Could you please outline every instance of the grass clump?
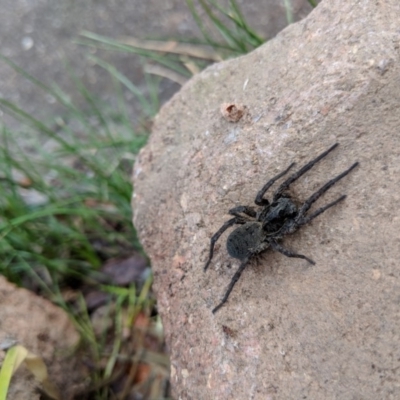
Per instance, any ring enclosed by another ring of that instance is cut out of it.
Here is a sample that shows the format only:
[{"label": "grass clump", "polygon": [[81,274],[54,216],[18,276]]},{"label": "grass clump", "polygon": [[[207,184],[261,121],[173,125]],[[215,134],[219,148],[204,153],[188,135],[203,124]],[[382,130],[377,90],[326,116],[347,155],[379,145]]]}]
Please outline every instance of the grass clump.
[{"label": "grass clump", "polygon": [[[75,397],[100,400],[112,398],[116,383],[128,374],[123,384],[126,395],[132,391],[163,399],[168,387],[168,361],[159,317],[155,313],[155,301],[150,289],[152,278],[148,267],[132,284],[122,286],[103,271],[108,262],[116,263],[134,256],[146,261],[133,226],[130,202],[132,193],[131,176],[132,165],[137,153],[147,140],[151,120],[158,108],[158,78],[148,79],[149,96],[145,96],[130,82],[110,65],[103,63],[112,76],[118,96],[118,110],[111,109],[87,90],[82,83],[72,75],[75,84],[84,100],[85,107],[78,107],[57,86],[49,87],[38,81],[5,57],[1,59],[28,80],[43,89],[46,95],[50,95],[64,107],[65,113],[51,121],[45,122],[37,119],[6,99],[0,97],[0,107],[2,111],[22,122],[22,131],[16,132],[3,125],[0,132],[0,273],[10,281],[44,295],[66,311],[81,335],[81,357],[91,360],[88,385]],[[131,123],[122,94],[122,84],[135,95],[142,108],[142,113],[135,126]],[[91,307],[88,298],[92,293],[103,298],[100,306]],[[99,309],[103,310],[100,319],[95,317]]]},{"label": "grass clump", "polygon": [[[11,132],[6,126],[1,127],[0,170],[1,199],[0,205],[0,273],[13,282],[21,284],[24,278],[36,274],[41,275],[41,280],[54,289],[62,277],[80,278],[95,270],[108,258],[135,250],[140,251],[140,245],[131,222],[132,214],[130,205],[131,193],[131,166],[136,154],[146,141],[148,133],[142,129],[133,127],[124,107],[112,112],[102,105],[78,80],[74,80],[86,102],[88,107],[82,110],[75,106],[59,88],[46,87],[8,60],[2,59],[32,82],[38,85],[66,108],[65,115],[48,124],[36,119],[5,99],[0,99],[0,108],[24,123],[26,128],[20,133]],[[154,106],[146,109],[150,116],[157,110]]]}]

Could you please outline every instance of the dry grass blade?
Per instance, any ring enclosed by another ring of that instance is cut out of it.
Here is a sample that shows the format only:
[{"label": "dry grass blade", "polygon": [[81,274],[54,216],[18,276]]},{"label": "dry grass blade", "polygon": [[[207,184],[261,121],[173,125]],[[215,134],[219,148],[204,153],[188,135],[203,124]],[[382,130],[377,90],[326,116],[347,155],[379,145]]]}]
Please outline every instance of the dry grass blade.
[{"label": "dry grass blade", "polygon": [[202,69],[197,66],[189,57],[183,56],[181,57],[181,61],[185,67],[189,70],[192,75],[195,75],[201,72]]},{"label": "dry grass blade", "polygon": [[176,41],[167,41],[145,40],[129,37],[123,37],[118,39],[120,43],[145,50],[149,50],[154,51],[188,56],[191,57],[218,62],[223,60],[220,54],[213,49],[203,45],[181,43]]},{"label": "dry grass blade", "polygon": [[181,86],[185,84],[189,79],[174,71],[168,68],[153,64],[146,64],[144,67],[144,72],[166,78],[181,85]]}]

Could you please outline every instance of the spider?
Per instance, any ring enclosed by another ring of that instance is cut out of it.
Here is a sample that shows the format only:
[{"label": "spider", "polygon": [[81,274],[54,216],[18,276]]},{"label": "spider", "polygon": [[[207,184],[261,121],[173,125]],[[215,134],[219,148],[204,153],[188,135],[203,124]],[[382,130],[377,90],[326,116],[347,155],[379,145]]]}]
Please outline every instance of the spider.
[{"label": "spider", "polygon": [[226,246],[230,256],[240,260],[240,265],[233,277],[222,300],[211,312],[215,314],[227,301],[232,290],[251,258],[270,247],[275,251],[279,252],[288,257],[302,258],[315,266],[314,261],[304,255],[296,253],[282,246],[278,243],[285,235],[293,233],[302,226],[308,223],[328,209],[345,199],[345,195],[307,215],[307,212],[316,200],[336,183],[352,171],[359,163],[355,162],[352,166],[329,181],[308,198],[302,205],[298,206],[294,203],[287,191],[292,183],[298,179],[338,146],[337,142],[328,149],[294,173],[281,184],[273,195],[271,202],[263,197],[269,188],[279,179],[288,173],[295,164],[294,162],[285,170],[268,181],[256,195],[255,204],[261,207],[256,210],[250,206],[244,206],[240,205],[229,210],[229,214],[235,216],[223,224],[221,228],[211,237],[209,256],[204,268],[205,272],[210,265],[213,255],[215,243],[226,230],[236,224],[241,225],[231,232],[227,239]]}]

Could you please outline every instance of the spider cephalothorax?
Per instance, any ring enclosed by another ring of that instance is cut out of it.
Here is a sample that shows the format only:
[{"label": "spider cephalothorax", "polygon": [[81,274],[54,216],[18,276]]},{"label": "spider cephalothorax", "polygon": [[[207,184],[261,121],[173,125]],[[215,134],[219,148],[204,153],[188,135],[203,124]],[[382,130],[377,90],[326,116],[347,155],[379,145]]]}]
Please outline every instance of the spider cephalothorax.
[{"label": "spider cephalothorax", "polygon": [[213,254],[215,244],[224,231],[236,224],[242,225],[231,232],[227,240],[227,250],[229,255],[241,261],[240,267],[234,275],[222,300],[212,311],[214,313],[226,302],[235,284],[251,258],[270,247],[286,256],[306,259],[310,264],[315,264],[313,260],[301,254],[295,253],[281,246],[278,242],[286,235],[294,232],[300,227],[308,223],[329,208],[345,199],[345,195],[307,215],[307,212],[311,206],[320,196],[357,166],[358,162],[354,163],[351,167],[329,181],[313,194],[302,204],[298,206],[294,203],[287,191],[290,185],[314,166],[318,162],[338,146],[337,142],[331,147],[297,171],[282,183],[274,193],[271,202],[263,197],[267,191],[275,182],[286,174],[295,164],[293,163],[284,171],[269,180],[257,194],[255,204],[261,207],[257,210],[249,206],[238,206],[228,211],[234,217],[226,222],[211,238],[209,256],[204,269],[205,271],[209,267]]}]

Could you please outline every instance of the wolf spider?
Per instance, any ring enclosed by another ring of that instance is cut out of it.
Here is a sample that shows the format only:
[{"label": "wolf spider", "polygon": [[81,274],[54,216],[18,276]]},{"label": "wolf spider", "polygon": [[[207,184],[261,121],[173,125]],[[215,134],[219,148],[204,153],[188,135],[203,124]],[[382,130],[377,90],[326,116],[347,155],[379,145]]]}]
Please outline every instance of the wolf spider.
[{"label": "wolf spider", "polygon": [[261,207],[257,210],[250,206],[238,206],[229,210],[229,214],[233,215],[233,218],[225,222],[222,226],[211,238],[209,256],[203,271],[207,271],[212,259],[216,241],[227,229],[236,224],[242,225],[231,232],[227,239],[227,250],[230,256],[240,260],[241,264],[234,275],[222,300],[212,311],[214,313],[220,309],[227,300],[234,286],[251,258],[270,247],[288,257],[294,257],[304,259],[314,265],[314,261],[304,255],[296,253],[281,246],[278,242],[285,236],[294,232],[300,227],[308,223],[328,209],[345,199],[346,195],[342,195],[334,201],[320,208],[308,215],[306,214],[314,202],[337,182],[351,172],[359,163],[355,162],[352,166],[329,181],[307,199],[302,205],[298,206],[294,203],[287,192],[289,186],[309,170],[318,162],[325,157],[339,145],[336,143],[313,160],[294,173],[281,184],[273,195],[271,202],[263,197],[269,188],[279,179],[288,173],[295,164],[294,162],[285,170],[268,181],[256,195],[255,204]]}]

